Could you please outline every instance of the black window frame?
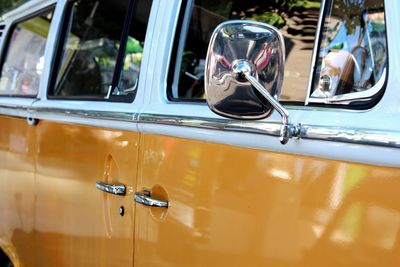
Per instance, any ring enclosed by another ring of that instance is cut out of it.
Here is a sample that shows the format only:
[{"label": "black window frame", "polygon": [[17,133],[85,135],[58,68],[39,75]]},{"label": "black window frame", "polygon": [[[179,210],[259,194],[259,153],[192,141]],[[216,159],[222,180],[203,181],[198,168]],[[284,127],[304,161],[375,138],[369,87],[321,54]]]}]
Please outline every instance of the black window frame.
[{"label": "black window frame", "polygon": [[[51,65],[51,76],[50,74],[46,95],[48,100],[78,100],[83,101],[106,102],[129,103],[133,103],[136,97],[137,91],[136,89],[134,93],[125,95],[112,95],[112,93],[117,87],[122,74],[122,70],[125,57],[126,42],[129,34],[129,30],[134,26],[133,22],[134,8],[136,0],[129,0],[127,12],[125,16],[120,39],[120,46],[118,50],[115,67],[113,73],[112,83],[109,96],[105,96],[104,98],[98,97],[84,97],[79,95],[61,96],[50,94],[55,90],[58,76],[62,61],[63,50],[66,43],[71,21],[70,20],[73,10],[73,5],[78,0],[69,0],[65,5],[61,21],[60,31],[55,44],[55,48],[53,58]],[[150,12],[152,11],[154,2],[151,0]],[[138,78],[138,84],[139,82],[139,76]]]}]

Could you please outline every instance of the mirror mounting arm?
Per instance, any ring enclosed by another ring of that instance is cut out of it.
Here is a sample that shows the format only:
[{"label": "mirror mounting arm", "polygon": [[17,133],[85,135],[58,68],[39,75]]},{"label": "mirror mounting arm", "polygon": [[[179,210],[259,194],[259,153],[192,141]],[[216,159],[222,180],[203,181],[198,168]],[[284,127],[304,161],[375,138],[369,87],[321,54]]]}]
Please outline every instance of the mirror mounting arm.
[{"label": "mirror mounting arm", "polygon": [[241,74],[245,76],[245,77],[254,87],[260,94],[266,98],[266,99],[282,117],[282,125],[280,131],[280,140],[281,144],[287,144],[290,138],[300,138],[301,128],[300,124],[297,125],[289,124],[289,114],[288,110],[283,107],[262,85],[251,75],[247,68],[241,71]]}]

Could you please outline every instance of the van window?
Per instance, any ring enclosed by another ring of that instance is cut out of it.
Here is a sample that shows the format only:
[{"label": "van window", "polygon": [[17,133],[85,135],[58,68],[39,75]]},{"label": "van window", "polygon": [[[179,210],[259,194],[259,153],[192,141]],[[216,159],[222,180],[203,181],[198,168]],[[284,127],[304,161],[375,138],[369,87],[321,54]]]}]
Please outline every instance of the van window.
[{"label": "van window", "polygon": [[349,1],[340,0],[327,1],[322,37],[320,41],[313,87],[310,97],[309,102],[314,103],[341,104],[359,104],[366,101],[371,101],[381,90],[385,81],[387,64],[386,29],[385,23],[384,0]]},{"label": "van window", "polygon": [[34,17],[15,24],[11,29],[9,36],[7,48],[3,57],[3,61],[0,82],[0,95],[4,95],[27,96],[34,97],[38,94],[40,79],[44,65],[44,56],[46,43],[53,14],[53,10],[43,12]]},{"label": "van window", "polygon": [[136,93],[145,37],[152,1],[150,0],[131,1],[93,0],[72,2],[67,17],[62,44],[58,53],[58,64],[56,62],[57,76],[49,91],[49,98],[65,98],[99,100],[132,101]]},{"label": "van window", "polygon": [[286,64],[284,81],[282,91],[281,100],[293,102],[305,102],[307,94],[313,48],[320,10],[321,1],[312,0],[306,1],[290,1],[282,0],[276,1],[244,0],[217,1],[205,0],[189,1],[185,14],[181,34],[177,48],[175,66],[172,67],[173,71],[172,85],[169,93],[171,100],[200,100],[205,98],[204,89],[204,70],[206,53],[211,35],[217,25],[226,20],[240,19],[253,20],[270,24],[278,28],[284,37],[286,49]]}]

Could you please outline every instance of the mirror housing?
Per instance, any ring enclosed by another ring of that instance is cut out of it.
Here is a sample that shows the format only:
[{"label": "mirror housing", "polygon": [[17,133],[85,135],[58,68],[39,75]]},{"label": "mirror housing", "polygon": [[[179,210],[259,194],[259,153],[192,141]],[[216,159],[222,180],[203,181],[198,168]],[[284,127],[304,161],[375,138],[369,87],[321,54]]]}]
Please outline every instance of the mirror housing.
[{"label": "mirror housing", "polygon": [[207,103],[211,110],[220,115],[229,118],[247,120],[256,120],[268,117],[274,109],[278,111],[282,117],[282,124],[280,134],[280,142],[285,145],[291,137],[296,137],[300,135],[300,128],[289,124],[289,113],[278,101],[283,81],[285,58],[285,48],[282,35],[275,27],[260,22],[238,20],[225,22],[219,25],[212,34],[206,58],[205,73],[205,87]]},{"label": "mirror housing", "polygon": [[241,71],[245,68],[251,76],[259,81],[276,100],[279,97],[283,79],[284,71],[285,51],[282,34],[275,28],[265,24],[252,21],[229,21],[221,24],[216,28],[211,38],[207,55],[205,73],[205,87],[208,106],[216,113],[225,117],[236,119],[255,120],[267,117],[271,112],[273,108],[271,103],[267,102],[245,77]]}]

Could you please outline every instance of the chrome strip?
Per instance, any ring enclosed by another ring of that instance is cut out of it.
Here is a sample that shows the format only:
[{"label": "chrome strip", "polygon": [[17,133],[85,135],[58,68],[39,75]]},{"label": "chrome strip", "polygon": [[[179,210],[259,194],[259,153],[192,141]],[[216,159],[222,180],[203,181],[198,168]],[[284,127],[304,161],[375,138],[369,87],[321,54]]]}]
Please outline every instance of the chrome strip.
[{"label": "chrome strip", "polygon": [[314,76],[315,68],[317,65],[317,55],[320,38],[322,29],[322,23],[324,19],[325,6],[327,1],[326,0],[322,0],[319,17],[318,19],[317,30],[315,38],[313,50],[312,54],[312,58],[310,72],[308,82],[308,87],[306,99],[305,103],[306,107],[309,103],[309,97],[310,97],[313,85],[313,80]]},{"label": "chrome strip", "polygon": [[352,129],[348,128],[328,127],[312,126],[308,126],[302,125],[302,138],[307,139],[330,141],[357,144],[379,146],[387,147],[400,148],[400,131],[379,131],[367,129]]},{"label": "chrome strip", "polygon": [[260,134],[265,134],[279,137],[280,135],[281,123],[272,123],[243,121],[223,119],[213,119],[196,117],[180,116],[159,115],[153,114],[140,114],[139,119],[139,123],[160,124],[165,125],[178,126],[182,126],[206,129],[215,130],[219,130],[234,131],[251,133]]},{"label": "chrome strip", "polygon": [[[333,127],[306,125],[301,125],[301,131],[300,138],[303,139],[337,142],[388,147],[400,148],[400,132],[396,131],[379,131],[368,129],[353,129],[349,128]],[[235,121],[220,119],[215,119],[180,116],[173,116],[150,114],[140,114],[139,123],[161,124],[166,125],[183,126],[215,130],[221,130],[261,134],[279,137],[281,124],[272,122],[261,122]]]},{"label": "chrome strip", "polygon": [[6,115],[14,117],[23,118],[27,118],[29,113],[29,110],[27,106],[17,105],[9,104],[11,105],[4,104],[0,104],[0,115]]},{"label": "chrome strip", "polygon": [[44,108],[31,108],[30,110],[36,114],[40,115],[45,114],[57,115],[66,116],[76,117],[90,119],[96,119],[105,120],[120,121],[133,122],[138,117],[136,113],[125,112],[107,111],[80,110],[67,109],[55,108]]},{"label": "chrome strip", "polygon": [[6,116],[9,112],[14,111],[22,111],[26,112],[28,108],[26,106],[10,104],[11,105],[0,104],[0,114],[5,114]]},{"label": "chrome strip", "polygon": [[33,115],[40,115],[49,114],[59,116],[80,117],[78,118],[95,119],[107,120],[120,121],[125,121],[130,122],[138,120],[138,114],[134,113],[125,112],[105,111],[81,110],[66,109],[58,108],[41,108],[30,107],[19,105],[10,105],[0,104],[0,115],[8,115],[12,116],[25,118],[29,113],[32,117],[36,117]]},{"label": "chrome strip", "polygon": [[[40,108],[28,109],[27,107],[7,105],[0,105],[0,114],[26,118],[30,111],[33,118],[41,114],[60,115],[83,118],[105,120],[128,122],[135,122],[147,124],[155,124],[190,127],[213,130],[243,132],[247,133],[262,134],[279,137],[280,133],[281,123],[275,122],[249,121],[243,121],[223,119],[207,118],[184,116],[163,115],[155,114],[144,114],[119,112],[101,111],[69,110],[50,108]],[[378,131],[370,129],[360,129],[333,127],[310,125],[301,125],[301,139],[328,141],[366,145],[370,145],[397,148],[400,148],[400,131]]]}]

